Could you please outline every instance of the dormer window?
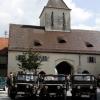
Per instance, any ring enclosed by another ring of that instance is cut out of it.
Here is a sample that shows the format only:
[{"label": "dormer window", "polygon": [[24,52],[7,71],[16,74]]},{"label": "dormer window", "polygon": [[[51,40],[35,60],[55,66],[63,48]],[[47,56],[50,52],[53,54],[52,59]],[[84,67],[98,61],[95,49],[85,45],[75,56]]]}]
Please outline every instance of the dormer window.
[{"label": "dormer window", "polygon": [[58,43],[66,43],[66,40],[62,37],[58,37]]},{"label": "dormer window", "polygon": [[90,42],[85,42],[86,47],[94,47],[93,44],[89,43]]},{"label": "dormer window", "polygon": [[41,45],[40,41],[36,40],[34,42],[34,46],[41,46]]}]

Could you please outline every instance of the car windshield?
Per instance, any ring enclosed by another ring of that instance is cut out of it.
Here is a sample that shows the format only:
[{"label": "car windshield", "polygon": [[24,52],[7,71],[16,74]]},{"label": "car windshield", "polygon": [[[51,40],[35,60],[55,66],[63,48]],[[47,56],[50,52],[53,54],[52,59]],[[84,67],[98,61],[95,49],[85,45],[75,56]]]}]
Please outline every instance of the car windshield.
[{"label": "car windshield", "polygon": [[33,74],[21,74],[17,76],[17,80],[28,81],[35,81],[37,78],[37,76],[33,76]]},{"label": "car windshield", "polygon": [[65,76],[63,75],[46,75],[44,78],[44,80],[48,81],[52,80],[53,81],[64,81],[65,80]]},{"label": "car windshield", "polygon": [[81,76],[83,75],[79,76],[81,75],[76,75],[75,77],[74,75],[74,80],[77,81],[94,81],[94,77],[93,76],[85,75]]}]

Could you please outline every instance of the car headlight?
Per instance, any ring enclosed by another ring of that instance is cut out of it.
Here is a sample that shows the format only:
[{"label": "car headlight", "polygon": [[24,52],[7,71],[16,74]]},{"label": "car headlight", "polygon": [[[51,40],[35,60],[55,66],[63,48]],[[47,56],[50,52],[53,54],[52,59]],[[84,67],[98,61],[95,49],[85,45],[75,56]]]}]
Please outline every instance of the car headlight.
[{"label": "car headlight", "polygon": [[93,89],[93,86],[90,86],[90,89]]},{"label": "car headlight", "polygon": [[46,89],[48,89],[48,86],[43,87]]},{"label": "car headlight", "polygon": [[26,88],[29,88],[29,85],[26,85]]},{"label": "car headlight", "polygon": [[80,86],[77,86],[78,89],[80,89]]},{"label": "car headlight", "polygon": [[57,89],[60,89],[61,87],[62,86],[57,86]]},{"label": "car headlight", "polygon": [[15,86],[17,89],[17,84]]},{"label": "car headlight", "polygon": [[30,87],[33,87],[32,83],[31,85],[30,83]]}]

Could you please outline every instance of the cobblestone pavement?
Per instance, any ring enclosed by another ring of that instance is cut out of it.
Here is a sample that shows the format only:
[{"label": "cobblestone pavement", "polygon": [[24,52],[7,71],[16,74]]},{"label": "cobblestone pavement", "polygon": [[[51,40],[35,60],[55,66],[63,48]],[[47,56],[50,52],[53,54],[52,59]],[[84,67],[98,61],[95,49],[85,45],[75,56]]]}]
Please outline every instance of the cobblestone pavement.
[{"label": "cobblestone pavement", "polygon": [[[8,95],[7,95],[7,88],[6,88],[6,91],[2,91],[0,90],[0,100],[12,100],[8,97]],[[29,97],[17,97],[16,100],[32,100],[32,98],[29,98]],[[100,100],[100,89],[99,88],[97,89],[97,100]],[[71,92],[70,92],[71,89],[69,91],[67,91],[67,95],[68,95],[67,100],[71,100]],[[79,99],[79,100],[89,100],[85,98],[81,98],[81,99]],[[52,100],[53,100],[53,99]],[[78,99],[77,99],[78,100]]]}]

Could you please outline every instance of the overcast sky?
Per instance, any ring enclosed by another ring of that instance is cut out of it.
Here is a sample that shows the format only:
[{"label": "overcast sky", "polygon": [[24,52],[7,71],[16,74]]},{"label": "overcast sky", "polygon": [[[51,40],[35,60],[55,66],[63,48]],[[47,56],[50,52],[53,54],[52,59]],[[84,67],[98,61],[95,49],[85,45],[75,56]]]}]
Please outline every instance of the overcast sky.
[{"label": "overcast sky", "polygon": [[[0,0],[0,37],[3,36],[4,36],[6,30],[9,34],[9,25],[10,23],[17,24],[35,25],[39,25],[39,16],[43,8],[47,3],[48,0]],[[71,9],[71,28],[74,29],[83,29],[96,30],[100,30],[100,0],[64,0],[67,5]]]}]

